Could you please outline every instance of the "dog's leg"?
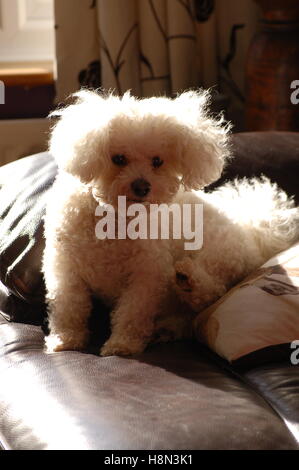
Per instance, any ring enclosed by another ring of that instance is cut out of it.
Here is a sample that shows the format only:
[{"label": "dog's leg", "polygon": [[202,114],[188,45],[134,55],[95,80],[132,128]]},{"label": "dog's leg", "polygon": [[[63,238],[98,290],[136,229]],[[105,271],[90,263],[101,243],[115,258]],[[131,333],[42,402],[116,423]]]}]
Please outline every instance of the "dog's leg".
[{"label": "dog's leg", "polygon": [[120,297],[116,309],[112,312],[111,316],[112,334],[101,350],[101,356],[118,355],[125,356],[139,353],[143,351],[148,343],[154,331],[154,321],[159,311],[160,302],[166,287],[166,280],[161,278],[151,279],[149,283],[141,274],[138,280],[136,279],[128,285],[126,289]]},{"label": "dog's leg", "polygon": [[72,265],[72,261],[65,256],[64,258],[54,255],[52,258],[45,256],[46,260],[45,279],[47,292],[46,297],[48,307],[50,335],[45,339],[47,352],[53,352],[65,350],[82,350],[86,345],[88,338],[88,319],[91,309],[91,298],[89,290],[83,280],[77,275],[75,266]]},{"label": "dog's leg", "polygon": [[222,279],[218,276],[213,276],[206,271],[201,261],[200,257],[196,257],[193,261],[190,257],[186,257],[181,261],[180,261],[175,264],[176,278],[176,291],[182,301],[187,303],[194,311],[198,311],[211,304],[224,295],[227,290],[226,283],[226,279]]}]

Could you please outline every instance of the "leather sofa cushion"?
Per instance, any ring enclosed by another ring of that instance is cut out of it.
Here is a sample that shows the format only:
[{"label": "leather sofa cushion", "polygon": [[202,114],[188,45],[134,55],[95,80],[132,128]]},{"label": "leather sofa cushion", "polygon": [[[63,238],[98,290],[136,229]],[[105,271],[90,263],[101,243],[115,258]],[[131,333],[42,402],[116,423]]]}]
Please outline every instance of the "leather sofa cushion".
[{"label": "leather sofa cushion", "polygon": [[265,132],[253,132],[234,134],[232,137],[232,152],[235,157],[230,164],[226,167],[221,178],[210,187],[215,187],[221,185],[224,181],[233,179],[236,177],[251,177],[263,174],[275,182],[289,195],[294,197],[295,201],[299,204],[299,187],[298,183],[299,165],[299,132],[290,132],[269,131]]},{"label": "leather sofa cushion", "polygon": [[[299,402],[298,398],[299,388],[299,367],[298,362],[293,365],[289,363],[278,363],[274,365],[270,365],[254,368],[244,373],[244,377],[249,384],[272,406],[281,417],[292,434],[299,444]],[[295,357],[299,359],[298,346]]]},{"label": "leather sofa cushion", "polygon": [[[1,376],[0,399],[0,441],[4,448],[16,450],[67,449],[139,450],[220,449],[298,449],[298,444],[279,416],[256,391],[231,373],[211,361],[198,343],[184,342],[154,345],[142,354],[129,359],[114,356],[105,358],[71,351],[48,355],[43,352],[43,336],[39,328],[35,326],[8,322],[0,315],[0,366]],[[291,394],[291,375],[285,388],[287,369],[282,369],[281,376],[277,373],[275,386],[280,388],[280,400],[284,400],[284,390]],[[280,408],[286,407],[291,402],[287,400]]]},{"label": "leather sofa cushion", "polygon": [[43,283],[40,271],[42,252],[44,247],[42,218],[44,214],[49,191],[57,174],[57,166],[52,157],[47,153],[42,153],[13,162],[0,168],[0,271],[2,283],[12,291],[16,296],[29,302],[41,302],[44,296]]}]

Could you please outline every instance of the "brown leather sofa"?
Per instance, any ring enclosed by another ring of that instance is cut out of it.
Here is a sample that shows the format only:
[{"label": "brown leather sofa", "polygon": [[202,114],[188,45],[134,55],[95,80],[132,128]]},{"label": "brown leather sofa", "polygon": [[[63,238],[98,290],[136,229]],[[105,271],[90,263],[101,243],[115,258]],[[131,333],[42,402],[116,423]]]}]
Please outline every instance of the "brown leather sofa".
[{"label": "brown leather sofa", "polygon": [[[152,450],[209,449],[293,449],[299,449],[299,366],[292,365],[288,358],[269,352],[267,360],[232,366],[196,341],[177,342],[150,346],[143,354],[130,358],[110,357],[102,358],[94,354],[109,332],[107,314],[103,306],[96,304],[93,309],[102,315],[93,315],[90,324],[92,330],[90,349],[85,353],[68,351],[47,356],[43,351],[43,332],[41,326],[45,311],[43,301],[43,283],[40,272],[40,261],[43,245],[41,217],[56,170],[52,157],[45,153],[16,162],[0,169],[0,271],[2,282],[0,292],[0,442],[3,449],[23,450],[54,449]],[[232,141],[235,158],[220,181],[236,176],[266,174],[299,200],[299,133],[270,133],[235,134]]]}]

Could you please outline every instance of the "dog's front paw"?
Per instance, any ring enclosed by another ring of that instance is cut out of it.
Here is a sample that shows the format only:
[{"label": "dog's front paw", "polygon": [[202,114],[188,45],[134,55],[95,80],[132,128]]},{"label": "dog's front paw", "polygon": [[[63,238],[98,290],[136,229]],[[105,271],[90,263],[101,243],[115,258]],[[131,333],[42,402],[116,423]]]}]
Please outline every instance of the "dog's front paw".
[{"label": "dog's front paw", "polygon": [[128,339],[126,342],[124,339],[115,337],[110,337],[106,342],[101,349],[100,354],[102,356],[110,356],[114,355],[121,356],[130,356],[136,354],[142,353],[145,347],[144,341],[135,339],[131,341]]},{"label": "dog's front paw", "polygon": [[86,339],[85,335],[83,336],[65,335],[51,334],[45,338],[45,342],[46,352],[49,354],[56,352],[63,351],[71,350],[80,351],[84,350],[86,343]]}]

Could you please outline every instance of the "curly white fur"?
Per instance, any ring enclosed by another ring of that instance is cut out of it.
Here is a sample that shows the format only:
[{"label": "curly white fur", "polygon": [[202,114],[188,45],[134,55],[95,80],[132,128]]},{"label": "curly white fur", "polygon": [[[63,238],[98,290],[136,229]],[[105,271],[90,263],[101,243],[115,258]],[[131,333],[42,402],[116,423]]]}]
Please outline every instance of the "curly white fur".
[{"label": "curly white fur", "polygon": [[[285,194],[267,180],[234,181],[211,193],[206,193],[201,189],[219,178],[230,153],[228,143],[229,125],[221,118],[210,118],[207,111],[209,96],[207,92],[185,92],[173,100],[163,97],[138,100],[127,93],[120,98],[112,94],[104,95],[89,91],[76,93],[77,103],[54,113],[61,118],[53,129],[49,149],[58,162],[59,172],[47,210],[45,225],[46,248],[44,254],[43,267],[47,290],[50,334],[47,340],[48,351],[85,348],[88,338],[88,319],[91,307],[91,294],[99,295],[111,308],[112,335],[100,351],[102,355],[118,354],[127,355],[141,352],[157,332],[168,331],[175,338],[190,336],[193,314],[218,298],[231,286],[276,253],[288,247],[298,235],[299,212]],[[146,206],[150,203],[204,203],[204,237],[202,250],[194,252],[184,252],[184,240],[98,240],[95,236],[96,217],[95,210],[98,203],[109,203],[116,206],[118,195],[125,195],[129,203],[138,201]],[[145,196],[135,195],[131,183],[140,179],[147,182],[150,189]],[[115,155],[125,155],[126,165],[116,165],[111,158]],[[163,164],[153,167],[153,158],[158,156]]]}]

